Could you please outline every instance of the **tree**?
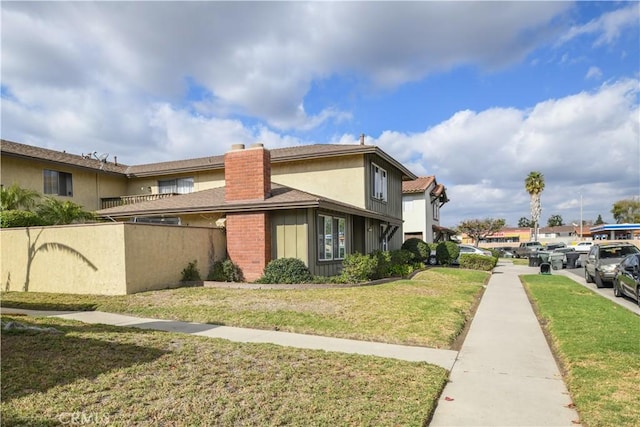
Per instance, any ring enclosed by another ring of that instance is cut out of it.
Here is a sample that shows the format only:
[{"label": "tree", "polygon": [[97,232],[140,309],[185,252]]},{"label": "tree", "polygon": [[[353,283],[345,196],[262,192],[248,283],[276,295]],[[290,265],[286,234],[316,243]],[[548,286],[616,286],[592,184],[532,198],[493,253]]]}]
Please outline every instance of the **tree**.
[{"label": "tree", "polygon": [[597,218],[594,223],[594,225],[600,225],[604,224],[604,222],[601,215],[599,214]]},{"label": "tree", "polygon": [[561,216],[557,214],[554,214],[548,218],[547,225],[549,227],[553,227],[565,225]]},{"label": "tree", "polygon": [[521,217],[518,222],[518,227],[521,228],[530,228],[532,227],[532,223],[531,220],[525,217]]},{"label": "tree", "polygon": [[0,190],[0,210],[23,210],[30,211],[35,207],[40,196],[38,192],[20,187],[17,183],[14,183],[7,188],[3,187]]},{"label": "tree", "polygon": [[613,217],[617,224],[626,223],[640,223],[640,198],[633,198],[631,199],[626,199],[620,200],[614,203],[611,212],[613,215]]},{"label": "tree", "polygon": [[51,197],[47,197],[44,202],[38,208],[38,214],[47,224],[58,225],[76,223],[80,222],[81,223],[96,219],[93,213],[87,211],[80,205],[70,201],[62,201],[56,198]]},{"label": "tree", "polygon": [[530,204],[531,208],[531,218],[534,230],[534,241],[538,241],[538,231],[539,219],[542,211],[540,197],[545,186],[543,173],[535,171],[531,171],[525,180],[525,190],[529,193],[531,200]]},{"label": "tree", "polygon": [[502,229],[505,225],[506,221],[503,219],[496,219],[488,218],[483,220],[477,219],[468,220],[461,222],[457,228],[459,233],[465,233],[474,240],[474,244],[477,248],[480,240],[489,236]]}]

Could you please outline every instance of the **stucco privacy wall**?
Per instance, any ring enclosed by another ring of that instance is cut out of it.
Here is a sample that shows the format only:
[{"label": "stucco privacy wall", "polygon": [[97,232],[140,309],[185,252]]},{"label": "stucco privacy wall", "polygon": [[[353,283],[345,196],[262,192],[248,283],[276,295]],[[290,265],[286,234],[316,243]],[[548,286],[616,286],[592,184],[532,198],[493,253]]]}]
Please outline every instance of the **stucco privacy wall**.
[{"label": "stucco privacy wall", "polygon": [[189,262],[196,260],[201,276],[205,277],[211,262],[225,259],[226,247],[225,235],[222,230],[213,228],[124,223],[102,223],[95,224],[5,229],[0,230],[1,257],[0,274],[3,290],[22,291],[27,284],[27,291],[90,294],[119,295],[134,293],[147,290],[180,286],[181,272]]}]

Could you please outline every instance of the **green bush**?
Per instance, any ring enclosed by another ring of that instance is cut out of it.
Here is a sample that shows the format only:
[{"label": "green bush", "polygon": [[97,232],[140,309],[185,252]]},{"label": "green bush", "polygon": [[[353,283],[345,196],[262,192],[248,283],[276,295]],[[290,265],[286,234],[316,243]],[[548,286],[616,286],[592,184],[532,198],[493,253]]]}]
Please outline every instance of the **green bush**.
[{"label": "green bush", "polygon": [[22,227],[41,226],[47,224],[35,213],[30,211],[20,210],[5,210],[0,212],[0,228]]},{"label": "green bush", "polygon": [[401,249],[409,251],[413,256],[415,260],[421,262],[427,259],[430,255],[431,249],[429,244],[418,238],[409,238],[402,244]]},{"label": "green bush", "polygon": [[390,271],[387,277],[398,277],[396,276],[404,277],[408,275],[416,269],[423,266],[422,259],[416,260],[414,254],[409,251],[404,249],[391,251],[390,254],[391,262]]},{"label": "green bush", "polygon": [[447,241],[438,243],[436,250],[436,258],[439,264],[444,265],[451,265],[458,257],[460,252],[459,248],[457,244],[451,241]]},{"label": "green bush", "polygon": [[356,252],[352,254],[348,254],[343,261],[343,267],[341,276],[345,283],[356,283],[368,281],[377,276],[378,270],[378,258],[373,256],[364,255]]},{"label": "green bush", "polygon": [[303,261],[297,258],[280,258],[269,262],[265,269],[263,276],[257,281],[260,283],[283,284],[310,283],[313,279],[313,278],[309,270]]},{"label": "green bush", "polygon": [[392,260],[391,255],[389,251],[378,251],[380,250],[372,252],[369,256],[375,259],[376,265],[375,272],[367,279],[378,279],[388,277],[392,274],[390,272],[392,265]]},{"label": "green bush", "polygon": [[197,281],[201,280],[200,274],[197,268],[197,260],[188,263],[187,267],[184,268],[181,273],[182,276],[181,281],[185,282],[188,281]]},{"label": "green bush", "polygon": [[215,281],[228,282],[241,282],[244,280],[242,272],[240,268],[229,259],[223,261],[216,261],[212,266],[207,277],[207,280]]},{"label": "green bush", "polygon": [[459,263],[461,268],[486,271],[490,271],[496,266],[498,258],[493,257],[489,257],[481,255],[475,254],[461,254]]},{"label": "green bush", "polygon": [[497,250],[493,248],[487,248],[492,254],[493,257],[497,259],[500,258],[500,252]]}]

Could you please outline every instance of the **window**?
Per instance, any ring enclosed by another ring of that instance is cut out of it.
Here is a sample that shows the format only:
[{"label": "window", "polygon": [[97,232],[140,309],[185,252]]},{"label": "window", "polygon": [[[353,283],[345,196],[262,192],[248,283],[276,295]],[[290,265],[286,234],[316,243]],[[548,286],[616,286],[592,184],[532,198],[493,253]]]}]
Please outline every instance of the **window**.
[{"label": "window", "polygon": [[318,215],[318,260],[331,260],[344,259],[346,251],[345,219],[341,218],[324,215]]},{"label": "window", "polygon": [[183,178],[168,180],[162,180],[158,181],[159,193],[163,194],[166,193],[173,193],[184,194],[193,192],[194,178],[190,177],[191,178]]},{"label": "window", "polygon": [[68,173],[45,169],[43,172],[44,188],[44,194],[47,194],[73,197],[72,175]]},{"label": "window", "polygon": [[373,198],[383,201],[387,201],[387,171],[372,163],[372,184]]},{"label": "window", "polygon": [[432,204],[433,210],[433,216],[434,220],[439,220],[439,201],[437,200]]},{"label": "window", "polygon": [[388,226],[385,224],[380,224],[381,246],[381,250],[383,251],[387,251],[388,249],[388,241],[387,230]]},{"label": "window", "polygon": [[413,210],[414,201],[412,200],[403,200],[403,205],[402,203],[403,211],[403,212],[408,213],[412,212]]}]

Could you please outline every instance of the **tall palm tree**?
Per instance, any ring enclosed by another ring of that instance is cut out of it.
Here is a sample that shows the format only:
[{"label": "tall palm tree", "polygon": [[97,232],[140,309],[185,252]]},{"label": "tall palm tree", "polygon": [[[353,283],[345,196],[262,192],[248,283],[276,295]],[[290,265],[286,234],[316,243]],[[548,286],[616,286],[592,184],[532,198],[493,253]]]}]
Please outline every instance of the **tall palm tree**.
[{"label": "tall palm tree", "polygon": [[6,189],[4,186],[0,189],[0,210],[16,210],[20,209],[27,210],[31,210],[36,206],[37,200],[41,196],[38,192],[20,187],[17,183],[14,183]]},{"label": "tall palm tree", "polygon": [[531,208],[531,215],[534,231],[534,241],[538,241],[538,231],[539,219],[542,211],[540,197],[545,186],[543,173],[535,171],[531,171],[525,180],[525,189],[530,194],[531,200],[530,204]]}]

